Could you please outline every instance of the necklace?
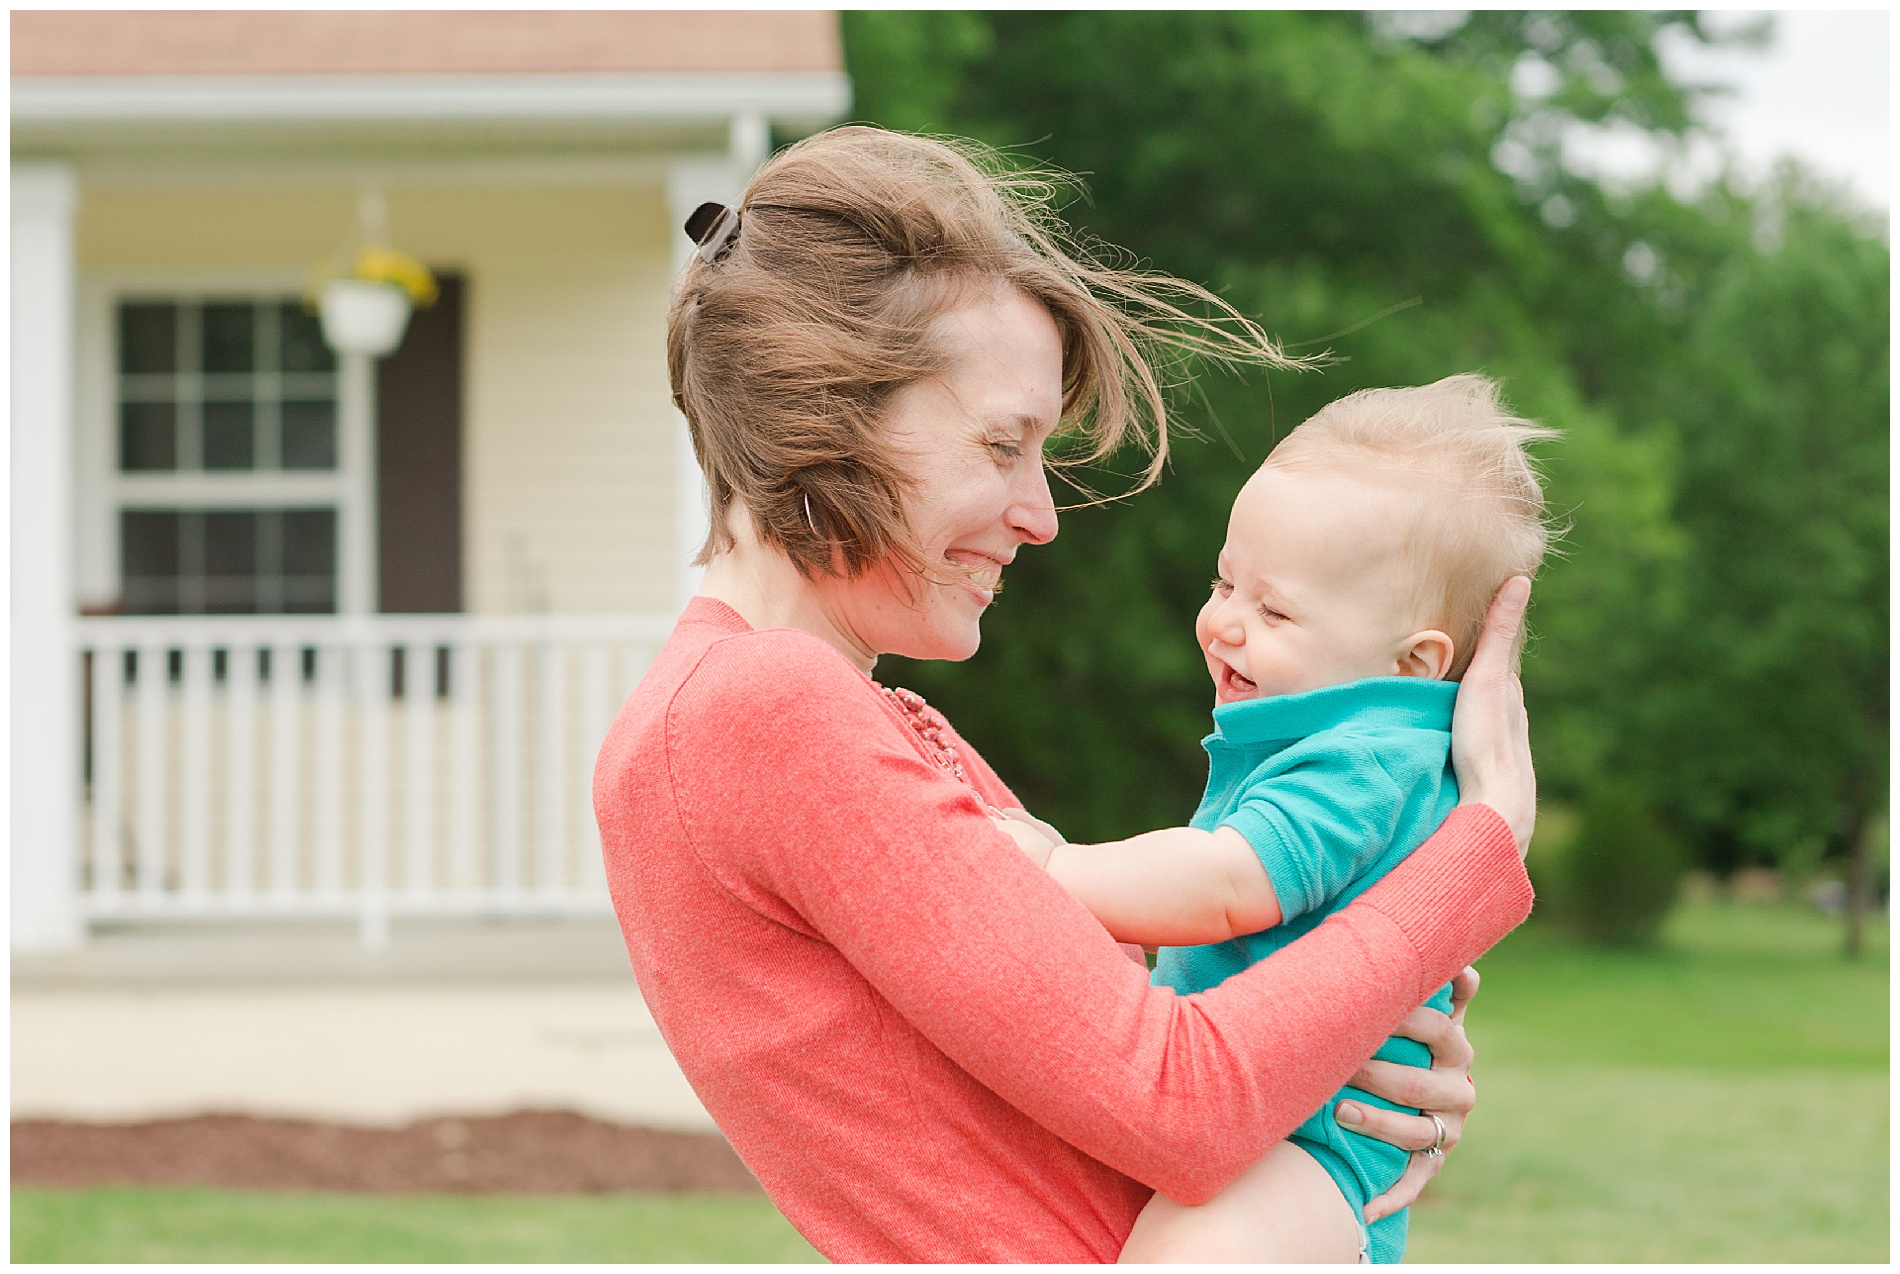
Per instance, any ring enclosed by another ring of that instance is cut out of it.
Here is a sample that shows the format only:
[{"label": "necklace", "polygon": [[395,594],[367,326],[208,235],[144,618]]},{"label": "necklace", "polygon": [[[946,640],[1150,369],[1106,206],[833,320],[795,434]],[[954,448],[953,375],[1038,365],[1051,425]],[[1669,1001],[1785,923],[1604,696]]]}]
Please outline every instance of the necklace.
[{"label": "necklace", "polygon": [[942,718],[932,710],[921,696],[907,689],[879,686],[880,690],[896,706],[906,722],[924,743],[930,759],[939,767],[963,783],[973,786],[965,773],[957,748],[944,735]]}]

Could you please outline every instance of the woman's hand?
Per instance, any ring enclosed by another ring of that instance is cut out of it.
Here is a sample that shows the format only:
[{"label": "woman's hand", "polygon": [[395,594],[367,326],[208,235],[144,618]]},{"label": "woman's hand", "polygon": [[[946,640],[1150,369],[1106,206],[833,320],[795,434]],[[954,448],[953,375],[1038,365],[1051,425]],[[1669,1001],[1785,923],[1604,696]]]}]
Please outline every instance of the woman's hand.
[{"label": "woman's hand", "polygon": [[1529,579],[1517,575],[1506,582],[1493,600],[1457,696],[1452,729],[1452,758],[1463,804],[1486,804],[1499,813],[1511,828],[1521,857],[1527,851],[1536,816],[1536,788],[1522,688],[1515,666],[1519,637],[1530,590]]},{"label": "woman's hand", "polygon": [[[1399,1182],[1367,1204],[1364,1220],[1374,1222],[1412,1204],[1445,1162],[1445,1156],[1417,1153],[1437,1146],[1448,1153],[1460,1140],[1466,1117],[1475,1105],[1475,1091],[1469,1073],[1474,1053],[1462,1027],[1466,1006],[1479,987],[1479,974],[1469,966],[1453,979],[1453,1013],[1449,1016],[1424,1006],[1411,1013],[1393,1033],[1426,1044],[1433,1058],[1430,1070],[1372,1060],[1367,1062],[1349,1083],[1397,1104],[1420,1108],[1418,1117],[1350,1101],[1338,1103],[1335,1116],[1342,1126],[1414,1152]],[[1441,1146],[1438,1126],[1429,1116],[1436,1115],[1445,1127]]]}]

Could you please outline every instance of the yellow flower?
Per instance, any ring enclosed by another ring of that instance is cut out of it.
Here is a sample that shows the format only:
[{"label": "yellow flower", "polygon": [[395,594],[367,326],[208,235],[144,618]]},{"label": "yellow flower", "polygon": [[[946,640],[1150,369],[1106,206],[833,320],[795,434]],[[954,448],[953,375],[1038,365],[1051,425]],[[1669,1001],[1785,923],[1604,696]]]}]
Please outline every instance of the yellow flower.
[{"label": "yellow flower", "polygon": [[437,299],[438,289],[434,277],[425,265],[404,253],[390,249],[364,248],[358,253],[352,277],[362,280],[395,284],[403,288],[417,307],[427,307]]}]

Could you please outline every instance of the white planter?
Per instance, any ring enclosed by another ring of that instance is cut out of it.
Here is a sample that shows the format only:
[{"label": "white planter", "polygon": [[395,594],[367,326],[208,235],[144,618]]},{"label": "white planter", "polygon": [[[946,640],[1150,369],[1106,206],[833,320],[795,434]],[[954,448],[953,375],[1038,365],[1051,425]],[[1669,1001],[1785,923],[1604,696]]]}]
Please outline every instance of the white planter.
[{"label": "white planter", "polygon": [[325,283],[321,297],[321,320],[326,342],[340,354],[362,354],[377,358],[391,353],[401,342],[412,308],[408,293],[396,284],[352,279],[339,279]]}]

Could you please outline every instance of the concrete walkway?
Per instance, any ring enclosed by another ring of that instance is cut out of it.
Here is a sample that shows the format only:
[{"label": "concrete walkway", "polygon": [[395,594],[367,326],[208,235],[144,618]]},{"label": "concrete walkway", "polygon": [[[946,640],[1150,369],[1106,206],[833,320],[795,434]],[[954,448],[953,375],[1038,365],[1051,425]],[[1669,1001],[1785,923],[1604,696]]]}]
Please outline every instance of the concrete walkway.
[{"label": "concrete walkway", "polygon": [[102,937],[58,960],[14,961],[11,1028],[12,1116],[117,1122],[216,1111],[389,1125],[437,1115],[502,1113],[523,1108],[566,1109],[626,1124],[685,1130],[714,1129],[677,1067],[642,1002],[611,921],[565,921],[544,925],[400,927],[383,951],[365,951],[347,931],[143,931]]}]

